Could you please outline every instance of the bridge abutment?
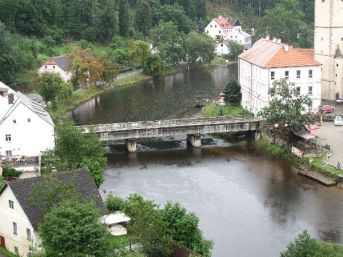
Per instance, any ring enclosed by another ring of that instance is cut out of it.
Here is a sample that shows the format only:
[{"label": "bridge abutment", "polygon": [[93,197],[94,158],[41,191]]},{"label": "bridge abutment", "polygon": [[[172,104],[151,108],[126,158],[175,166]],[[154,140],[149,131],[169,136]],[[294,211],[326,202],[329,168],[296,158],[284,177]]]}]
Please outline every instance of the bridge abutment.
[{"label": "bridge abutment", "polygon": [[192,146],[196,148],[200,148],[202,146],[201,139],[201,135],[199,134],[191,134],[187,135],[187,140]]},{"label": "bridge abutment", "polygon": [[137,151],[137,147],[136,140],[132,139],[127,139],[126,142],[126,144],[128,152],[133,153],[135,153]]},{"label": "bridge abutment", "polygon": [[261,131],[256,130],[255,133],[255,141],[257,141],[261,139]]}]

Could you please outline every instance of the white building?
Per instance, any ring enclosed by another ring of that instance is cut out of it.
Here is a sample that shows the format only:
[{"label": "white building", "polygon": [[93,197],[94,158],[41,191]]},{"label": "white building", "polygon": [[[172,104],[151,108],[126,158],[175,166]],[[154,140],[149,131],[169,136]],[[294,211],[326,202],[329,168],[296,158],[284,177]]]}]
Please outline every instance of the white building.
[{"label": "white building", "polygon": [[215,48],[215,53],[217,56],[221,56],[226,55],[230,53],[230,50],[226,43],[222,42],[220,43],[218,43]]},{"label": "white building", "polygon": [[343,97],[343,57],[342,53],[343,49],[343,1],[339,0],[315,0],[315,38],[314,43],[315,55],[315,59],[319,62],[323,64],[322,69],[322,99],[332,100]]},{"label": "white building", "polygon": [[41,74],[47,72],[54,73],[58,74],[65,82],[69,81],[72,77],[72,73],[69,69],[70,61],[68,57],[64,55],[62,56],[54,57],[43,63],[41,67],[40,67],[38,71],[40,75]]},{"label": "white building", "polygon": [[[15,253],[19,256],[26,257],[30,248],[40,248],[41,242],[37,231],[38,225],[42,220],[46,212],[46,208],[42,206],[40,207],[30,202],[30,196],[34,185],[38,182],[42,180],[42,177],[35,177],[33,178],[21,179],[9,182],[0,190],[0,246],[5,248],[11,252]],[[101,215],[107,214],[107,212],[96,185],[89,171],[84,169],[81,169],[72,171],[56,173],[55,177],[63,182],[70,183],[74,185],[79,197],[84,200],[93,200],[99,209]]]},{"label": "white building", "polygon": [[216,18],[215,18],[209,23],[205,29],[205,32],[214,39],[216,40],[233,41],[238,43],[242,45],[244,45],[245,49],[248,49],[251,45],[251,36],[247,33],[242,30],[242,27],[239,20],[234,18],[227,18],[220,16]]},{"label": "white building", "polygon": [[54,148],[54,124],[50,116],[43,108],[40,104],[32,101],[22,93],[16,92],[4,84],[0,82],[0,159],[19,159],[22,157],[35,157],[40,156],[42,151]]},{"label": "white building", "polygon": [[280,40],[272,40],[266,39],[259,39],[251,48],[243,53],[238,57],[239,65],[239,82],[241,86],[242,94],[242,106],[249,111],[256,114],[269,104],[270,98],[268,91],[272,86],[273,82],[282,79],[287,79],[292,82],[302,95],[308,95],[312,101],[312,111],[317,112],[321,101],[321,64],[314,60],[314,53],[313,49],[307,49],[295,48],[286,44],[282,44]]}]

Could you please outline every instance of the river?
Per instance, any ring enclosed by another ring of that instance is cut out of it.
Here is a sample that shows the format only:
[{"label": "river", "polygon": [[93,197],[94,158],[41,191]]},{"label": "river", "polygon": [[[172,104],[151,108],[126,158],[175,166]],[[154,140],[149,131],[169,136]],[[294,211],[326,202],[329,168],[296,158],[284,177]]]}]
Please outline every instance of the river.
[{"label": "river", "polygon": [[[109,163],[105,171],[105,182],[101,185],[101,189],[124,197],[136,192],[161,204],[167,201],[178,201],[190,211],[194,212],[200,217],[200,226],[206,238],[214,241],[213,257],[277,257],[281,251],[286,249],[287,244],[305,229],[314,237],[324,240],[343,243],[343,194],[337,188],[327,188],[306,178],[297,175],[295,169],[287,163],[257,150],[253,142],[245,141],[230,143],[207,136],[203,139],[203,149],[188,148],[184,137],[140,141],[138,148],[138,152],[134,154],[127,154],[123,146],[114,146],[109,157]],[[211,99],[215,98],[236,71],[234,67],[219,67],[208,70],[195,70],[188,73],[181,73],[156,80],[143,82],[138,85],[109,92],[75,109],[72,116],[78,124],[83,124],[158,119],[191,116],[199,112],[194,107],[194,95]]]}]

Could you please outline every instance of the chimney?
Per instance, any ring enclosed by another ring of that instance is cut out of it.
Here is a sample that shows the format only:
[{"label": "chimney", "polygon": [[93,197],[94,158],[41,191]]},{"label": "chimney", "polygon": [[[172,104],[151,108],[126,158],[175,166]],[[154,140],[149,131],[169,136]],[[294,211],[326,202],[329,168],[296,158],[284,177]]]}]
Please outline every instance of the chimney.
[{"label": "chimney", "polygon": [[284,44],[283,46],[285,51],[288,52],[289,50],[289,45],[288,44]]},{"label": "chimney", "polygon": [[270,40],[270,36],[266,36],[266,40]]},{"label": "chimney", "polygon": [[8,104],[13,104],[14,102],[14,95],[15,94],[11,93],[9,94],[8,95]]}]

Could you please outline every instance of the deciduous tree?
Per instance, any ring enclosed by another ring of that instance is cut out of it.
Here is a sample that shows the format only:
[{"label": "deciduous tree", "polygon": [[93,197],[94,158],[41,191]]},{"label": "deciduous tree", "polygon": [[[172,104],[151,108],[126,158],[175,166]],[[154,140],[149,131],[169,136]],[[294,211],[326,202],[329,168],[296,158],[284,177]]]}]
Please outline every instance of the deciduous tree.
[{"label": "deciduous tree", "polygon": [[192,31],[186,36],[185,45],[189,60],[192,63],[196,62],[198,58],[200,58],[205,62],[210,62],[214,57],[214,51],[215,45],[214,47],[213,39],[206,34],[204,33],[197,33],[199,32]]},{"label": "deciduous tree", "polygon": [[239,81],[233,80],[228,83],[224,90],[224,95],[225,93],[224,99],[226,104],[235,105],[239,105],[241,101],[242,97],[241,91],[241,87],[238,82]]}]

